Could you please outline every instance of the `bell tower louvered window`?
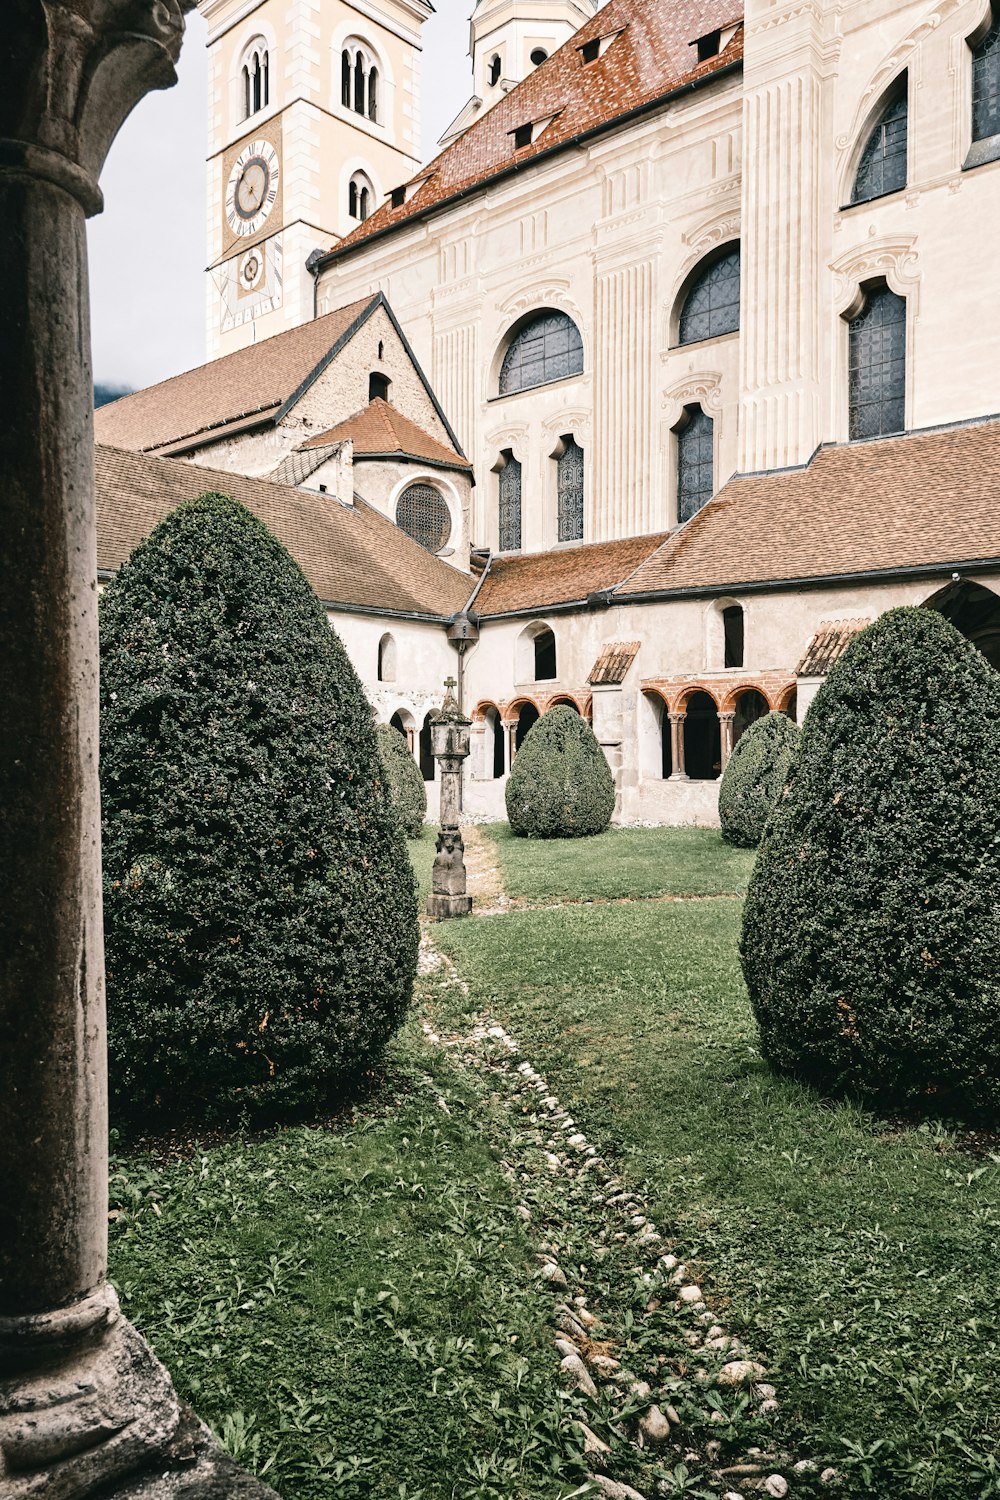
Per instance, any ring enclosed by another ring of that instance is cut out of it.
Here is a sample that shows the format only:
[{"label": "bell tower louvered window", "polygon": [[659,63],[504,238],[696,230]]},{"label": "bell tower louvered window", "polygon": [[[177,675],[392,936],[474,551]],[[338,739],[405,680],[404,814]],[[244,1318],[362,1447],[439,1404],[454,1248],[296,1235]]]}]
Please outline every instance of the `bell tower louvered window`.
[{"label": "bell tower louvered window", "polygon": [[720,336],[738,330],[740,315],[740,250],[738,244],[716,258],[703,270],[697,274],[684,300],[679,319],[679,343],[686,344]]},{"label": "bell tower louvered window", "polygon": [[557,486],[558,538],[559,542],[583,540],[584,468],[584,451],[571,434],[562,438],[562,451],[556,459]]},{"label": "bell tower louvered window", "polygon": [[432,553],[437,553],[447,544],[451,529],[451,520],[447,503],[437,488],[425,483],[415,483],[407,487],[399,497],[396,510],[396,523],[402,530],[422,547]]},{"label": "bell tower louvered window", "polygon": [[850,439],[855,440],[902,432],[905,426],[906,302],[884,285],[868,292],[863,310],[849,324],[849,389]]},{"label": "bell tower louvered window", "polygon": [[859,162],[851,198],[852,203],[861,203],[897,191],[907,184],[907,135],[908,113],[907,97],[904,89],[887,107],[873,129],[866,143]]},{"label": "bell tower louvered window", "polygon": [[714,425],[712,419],[698,406],[686,408],[684,424],[677,430],[677,483],[678,523],[682,524],[695,515],[712,496],[714,484]]},{"label": "bell tower louvered window", "polygon": [[521,520],[522,498],[521,490],[522,466],[510,450],[505,450],[501,456],[503,465],[499,472],[499,549],[503,552],[520,550],[522,543]]}]

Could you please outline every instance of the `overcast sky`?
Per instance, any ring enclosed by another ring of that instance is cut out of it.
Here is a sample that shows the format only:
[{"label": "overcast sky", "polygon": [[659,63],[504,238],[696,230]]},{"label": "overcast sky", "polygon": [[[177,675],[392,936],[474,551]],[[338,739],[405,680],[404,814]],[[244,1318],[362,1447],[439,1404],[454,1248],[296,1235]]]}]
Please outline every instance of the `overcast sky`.
[{"label": "overcast sky", "polygon": [[[189,18],[176,88],[147,96],[126,123],[112,149],[101,181],[107,205],[104,214],[90,221],[91,292],[95,380],[103,384],[133,388],[144,386],[204,361],[206,232],[205,213],[206,26],[197,12]],[[423,27],[423,160],[433,156],[437,139],[471,94],[472,78],[468,54],[468,17],[472,0],[435,0],[436,13]]]}]

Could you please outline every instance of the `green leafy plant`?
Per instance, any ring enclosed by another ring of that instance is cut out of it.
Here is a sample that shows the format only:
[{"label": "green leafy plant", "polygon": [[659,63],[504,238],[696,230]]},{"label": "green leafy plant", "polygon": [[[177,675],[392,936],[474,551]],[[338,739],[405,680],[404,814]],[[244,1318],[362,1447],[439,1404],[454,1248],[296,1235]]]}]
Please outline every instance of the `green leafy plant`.
[{"label": "green leafy plant", "polygon": [[786,786],[798,739],[798,728],[783,712],[771,712],[751,724],[737,741],[720,782],[719,809],[722,837],[727,843],[746,848],[753,848],[759,845],[767,819]]},{"label": "green leafy plant", "polygon": [[936,611],[910,608],[890,611],[857,637],[831,671],[805,721],[789,787],[768,825],[748,891],[741,945],[743,967],[766,1058],[772,1065],[829,1091],[851,1091],[883,1106],[916,1103],[944,1112],[996,1111],[1000,1093],[1000,678],[975,647]]},{"label": "green leafy plant", "polygon": [[109,586],[102,603],[102,780],[111,1088],[118,1113],[165,1121],[240,1114],[271,1115],[320,1106],[341,1094],[374,1059],[401,1020],[411,996],[418,937],[413,877],[389,798],[367,701],[351,664],[299,568],[270,532],[245,508],[220,495],[206,495],[175,510],[138,549]]},{"label": "green leafy plant", "polygon": [[427,805],[426,791],[422,775],[404,737],[392,725],[380,724],[376,728],[379,752],[388,781],[391,799],[402,828],[408,838],[415,839],[421,837]]},{"label": "green leafy plant", "polygon": [[506,806],[511,829],[518,836],[533,838],[577,837],[599,833],[608,827],[614,806],[615,794],[613,778],[606,759],[588,723],[572,708],[561,704],[549,710],[530,729],[516,755],[506,787]]}]

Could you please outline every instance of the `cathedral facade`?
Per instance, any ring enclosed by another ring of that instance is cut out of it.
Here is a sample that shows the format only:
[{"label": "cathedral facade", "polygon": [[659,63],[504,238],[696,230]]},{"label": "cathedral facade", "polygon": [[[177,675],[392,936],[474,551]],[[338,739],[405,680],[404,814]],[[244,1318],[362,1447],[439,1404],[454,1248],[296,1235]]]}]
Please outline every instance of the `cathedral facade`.
[{"label": "cathedral facade", "polygon": [[[829,1],[612,0],[598,11],[559,0],[480,3],[472,15],[473,94],[429,165],[411,166],[419,82],[418,0],[403,18],[380,0],[355,13],[347,49],[336,0],[299,0],[264,29],[270,6],[204,2],[215,50],[209,320],[215,350],[262,340],[244,353],[266,371],[292,340],[380,293],[446,426],[419,405],[399,410],[449,452],[423,479],[443,497],[464,463],[470,476],[440,535],[401,506],[402,472],[370,497],[385,516],[468,585],[464,604],[438,620],[443,652],[459,650],[466,704],[476,727],[465,805],[472,814],[501,815],[503,782],[524,733],[551,702],[570,702],[591,720],[617,777],[621,819],[712,822],[719,775],[742,729],[771,708],[801,717],[830,664],[861,625],[895,603],[941,607],[1000,667],[1000,305],[992,292],[989,246],[1000,227],[1000,19],[983,0],[883,5]],[[254,37],[282,56],[289,92],[297,59],[317,71],[336,128],[328,152],[291,135],[307,104],[268,92],[270,121],[238,115],[257,102]],[[264,263],[273,239],[301,277],[295,297],[233,323],[212,295],[225,264],[238,284],[246,254]],[[407,621],[388,614],[399,704],[392,708],[374,658],[355,661],[382,715],[408,730],[417,755],[422,721],[406,699]],[[231,444],[181,456],[316,489],[317,475],[266,467],[252,412]],[[374,144],[368,87],[373,68],[383,156],[364,156],[371,197],[352,196],[354,132]],[[257,229],[233,238],[272,193],[268,139],[282,184]],[[342,410],[339,438],[357,432],[364,412]],[[125,446],[109,415],[104,440]],[[362,469],[349,482],[366,499]]]}]

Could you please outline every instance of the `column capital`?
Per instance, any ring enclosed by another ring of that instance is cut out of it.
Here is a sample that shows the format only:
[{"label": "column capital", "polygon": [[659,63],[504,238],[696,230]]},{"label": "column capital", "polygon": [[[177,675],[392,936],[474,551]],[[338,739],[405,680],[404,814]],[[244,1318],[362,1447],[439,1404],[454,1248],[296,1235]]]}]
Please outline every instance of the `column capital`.
[{"label": "column capital", "polygon": [[79,200],[88,216],[99,213],[104,204],[97,182],[113,139],[135,105],[150,91],[174,84],[187,13],[194,8],[195,0],[25,0],[6,21],[8,55],[23,60],[19,74],[5,78],[5,96],[0,108],[0,178],[11,176],[52,182]]},{"label": "column capital", "polygon": [[671,723],[682,723],[686,718],[686,710],[670,710],[668,713],[668,718]]},{"label": "column capital", "polygon": [[718,712],[719,723],[730,723],[734,721],[736,716],[734,711],[722,711]]}]

